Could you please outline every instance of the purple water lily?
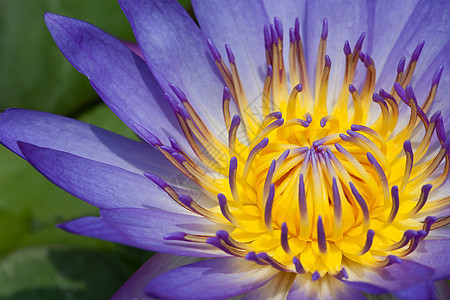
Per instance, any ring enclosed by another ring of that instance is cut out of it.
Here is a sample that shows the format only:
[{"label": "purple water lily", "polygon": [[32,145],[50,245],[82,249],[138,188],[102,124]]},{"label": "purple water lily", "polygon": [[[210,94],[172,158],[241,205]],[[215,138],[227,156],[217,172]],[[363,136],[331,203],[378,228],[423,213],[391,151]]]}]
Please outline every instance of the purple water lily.
[{"label": "purple water lily", "polygon": [[445,20],[450,8],[449,1],[368,2],[336,1],[287,1],[281,5],[268,1],[192,1],[200,29],[176,1],[119,0],[137,39],[138,47],[118,40],[86,22],[48,13],[44,21],[60,50],[76,69],[87,76],[102,99],[143,141],[137,142],[79,121],[43,112],[9,109],[0,115],[0,143],[22,157],[56,185],[100,209],[100,217],[84,217],[60,225],[66,231],[158,252],[114,296],[124,298],[215,299],[242,295],[246,298],[344,299],[364,298],[363,293],[392,293],[401,298],[434,298],[434,281],[449,278],[450,247],[448,230],[450,143],[444,128],[449,128],[448,76],[443,75],[443,66],[448,60],[450,23]]}]

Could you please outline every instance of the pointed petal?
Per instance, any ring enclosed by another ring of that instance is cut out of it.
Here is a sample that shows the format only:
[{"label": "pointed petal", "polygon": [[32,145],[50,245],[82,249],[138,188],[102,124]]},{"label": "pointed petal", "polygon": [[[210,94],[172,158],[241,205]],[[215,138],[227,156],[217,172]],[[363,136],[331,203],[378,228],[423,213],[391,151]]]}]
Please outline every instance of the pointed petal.
[{"label": "pointed petal", "polygon": [[433,281],[425,281],[420,283],[419,283],[412,287],[395,292],[394,295],[401,300],[406,300],[411,299],[418,300],[422,300],[437,299],[437,295],[435,290],[435,286]]},{"label": "pointed petal", "polygon": [[225,43],[230,45],[236,59],[236,64],[245,89],[245,92],[250,104],[255,102],[259,105],[260,98],[265,75],[265,61],[266,61],[264,49],[263,26],[270,23],[263,5],[262,1],[223,1],[217,0],[215,1],[192,1],[193,6],[197,19],[204,34],[214,42],[222,57],[226,60]]},{"label": "pointed petal", "polygon": [[137,123],[151,131],[166,142],[169,135],[175,138],[181,144],[185,139],[169,106],[166,102],[161,89],[143,60],[120,41],[94,26],[82,21],[48,13],[44,15],[46,24],[56,43],[64,55],[75,68],[89,78],[90,82],[99,95],[112,110],[123,121],[134,131],[133,123]]},{"label": "pointed petal", "polygon": [[124,244],[135,247],[147,250],[177,255],[203,257],[221,257],[228,255],[207,243],[198,243],[178,241],[167,241],[163,239],[166,234],[179,231],[185,231],[193,234],[214,235],[220,227],[204,218],[173,213],[151,209],[123,209],[101,209],[100,213],[102,217],[86,217],[67,222],[59,226],[63,229],[72,233]]},{"label": "pointed petal", "polygon": [[171,0],[161,2],[154,0],[147,1],[141,0],[119,0],[120,4],[128,19],[148,65],[164,92],[172,93],[168,84],[173,83],[183,90],[201,118],[209,125],[214,125],[210,129],[218,135],[224,128],[224,124],[214,121],[222,117],[221,110],[221,95],[224,84],[210,55],[206,40],[201,31],[178,2]]},{"label": "pointed petal", "polygon": [[207,299],[226,298],[241,294],[257,288],[268,282],[277,272],[271,267],[258,265],[253,262],[240,258],[220,258],[195,263],[178,268],[161,275],[150,281],[146,288],[148,294],[155,297],[171,299]]},{"label": "pointed petal", "polygon": [[[434,269],[435,272],[431,278],[434,280],[448,279],[450,276],[450,269],[449,265],[450,259],[450,239],[446,238],[447,239],[440,239],[426,240],[422,241],[414,252],[408,256],[408,259]],[[448,230],[446,232],[448,235]]]},{"label": "pointed petal", "polygon": [[[343,50],[344,43],[347,39],[353,47],[361,34],[366,31],[366,38],[363,45],[363,52],[370,51],[372,48],[374,8],[372,4],[364,1],[359,1],[357,6],[353,0],[328,1],[323,0],[317,1],[308,1],[306,4],[306,19],[303,23],[303,27],[306,27],[307,33],[305,40],[306,47],[305,48],[309,77],[312,84],[314,83],[318,47],[322,29],[322,25],[324,18],[328,19],[327,53],[331,59],[332,63],[329,86],[329,99],[336,99],[342,85],[345,65],[345,56]],[[365,77],[365,72],[359,72],[364,74]]]},{"label": "pointed petal", "polygon": [[53,183],[77,197],[89,203],[98,207],[108,208],[123,207],[142,207],[160,209],[188,214],[190,213],[177,204],[164,192],[152,182],[144,176],[136,174],[118,167],[79,157],[75,155],[64,152],[41,147],[21,142],[19,142],[20,149],[25,157],[33,166]]},{"label": "pointed petal", "polygon": [[89,124],[68,118],[44,112],[16,109],[6,109],[0,116],[0,142],[12,151],[25,158],[16,141],[21,141],[39,146],[69,153],[88,159],[119,167],[132,172],[140,174],[150,170],[164,177],[169,178],[180,172],[156,150],[147,144],[134,141],[103,129]]},{"label": "pointed petal", "polygon": [[433,274],[434,270],[421,264],[407,260],[403,260],[401,264],[393,264],[387,267],[381,268],[376,268],[372,269],[352,264],[352,267],[346,268],[348,275],[348,279],[341,279],[342,282],[351,287],[360,291],[374,294],[385,293],[401,289],[410,287],[423,281],[429,280]]},{"label": "pointed petal", "polygon": [[[409,59],[415,48],[421,40],[425,40],[425,46],[420,57],[415,72],[417,80],[423,75],[425,71],[448,43],[449,40],[450,26],[446,19],[446,13],[450,8],[450,4],[447,0],[430,2],[422,1],[411,11],[408,19],[404,25],[403,29],[399,34],[397,40],[390,43],[392,50],[387,55],[385,51],[386,62],[376,67],[381,71],[378,76],[379,80],[377,83],[378,88],[382,87],[388,90],[391,88],[396,75],[395,69],[400,58],[404,56]],[[428,93],[430,83],[433,75],[439,64],[437,63],[431,74],[427,74],[430,78],[426,81],[427,87],[422,93]],[[424,99],[420,91],[418,89],[416,95],[418,99]],[[383,32],[391,29],[388,27],[380,27]],[[412,2],[406,6],[405,10],[411,10],[411,6]],[[443,60],[445,57],[445,52],[439,57]],[[380,31],[381,38],[385,35]],[[403,14],[398,18],[403,19]],[[413,82],[419,83],[419,81],[413,80]],[[396,11],[392,10],[393,14]]]},{"label": "pointed petal", "polygon": [[149,296],[146,295],[144,289],[149,280],[161,274],[183,265],[190,264],[201,260],[201,258],[178,256],[160,253],[156,253],[130,277],[120,289],[112,296],[111,300],[128,299],[149,299]]}]

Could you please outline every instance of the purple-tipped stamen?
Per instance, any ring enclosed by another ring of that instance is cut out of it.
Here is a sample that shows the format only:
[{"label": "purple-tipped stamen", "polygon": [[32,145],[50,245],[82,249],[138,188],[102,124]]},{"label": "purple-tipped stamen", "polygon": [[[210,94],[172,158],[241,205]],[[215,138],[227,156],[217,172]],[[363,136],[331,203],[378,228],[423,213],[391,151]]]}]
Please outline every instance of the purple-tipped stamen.
[{"label": "purple-tipped stamen", "polygon": [[362,45],[364,41],[366,34],[367,33],[363,32],[358,39],[355,45],[353,53],[356,53],[360,51],[362,47]]},{"label": "purple-tipped stamen", "polygon": [[296,42],[294,29],[292,28],[290,28],[289,31],[289,36],[290,42],[291,44],[295,44]]},{"label": "purple-tipped stamen", "polygon": [[236,253],[232,252],[229,247],[224,246],[221,241],[221,239],[216,236],[215,237],[211,237],[206,240],[206,243],[211,245],[221,250],[226,253],[231,255],[236,256]]},{"label": "purple-tipped stamen", "polygon": [[422,230],[428,233],[431,229],[431,227],[437,220],[437,218],[433,216],[427,216],[424,221],[423,227]]},{"label": "purple-tipped stamen", "polygon": [[325,18],[323,21],[323,25],[321,35],[321,39],[324,40],[327,38],[328,34],[328,20]]},{"label": "purple-tipped stamen", "polygon": [[146,129],[142,126],[136,123],[133,123],[133,126],[139,134],[144,140],[150,144],[155,147],[160,146],[162,145],[161,141],[152,133]]},{"label": "purple-tipped stamen", "polygon": [[187,102],[187,96],[185,94],[179,87],[172,83],[169,83],[169,87],[170,87],[177,97],[181,102]]},{"label": "purple-tipped stamen", "polygon": [[405,104],[410,105],[409,102],[408,97],[407,99],[406,93],[402,86],[397,82],[394,83],[394,88],[400,98]]},{"label": "purple-tipped stamen", "polygon": [[404,71],[404,70],[406,59],[405,57],[402,57],[399,62],[397,66],[397,73],[403,73]]},{"label": "purple-tipped stamen", "polygon": [[265,225],[267,229],[271,231],[273,230],[272,225],[272,211],[274,199],[275,191],[275,185],[272,183],[269,188],[269,192],[268,197],[266,203],[264,217]]},{"label": "purple-tipped stamen", "polygon": [[165,188],[169,187],[169,184],[158,176],[154,174],[145,172],[144,175],[146,177],[156,184],[157,185],[162,189],[164,190]]},{"label": "purple-tipped stamen", "polygon": [[426,41],[421,41],[417,46],[414,51],[411,57],[411,62],[417,61],[418,60],[424,46],[425,42]]},{"label": "purple-tipped stamen", "polygon": [[426,202],[428,198],[430,190],[431,190],[432,186],[431,184],[426,184],[422,186],[421,190],[421,194],[415,206],[412,210],[408,215],[414,215],[416,214],[422,209]]},{"label": "purple-tipped stamen", "polygon": [[446,140],[446,135],[443,120],[442,114],[437,117],[436,124],[436,133],[438,138],[441,143],[444,143]]},{"label": "purple-tipped stamen", "polygon": [[300,41],[301,37],[300,36],[300,21],[298,17],[295,20],[294,30],[295,36],[297,41]]},{"label": "purple-tipped stamen", "polygon": [[312,280],[315,281],[316,281],[321,278],[321,277],[318,271],[315,271],[312,275]]},{"label": "purple-tipped stamen", "polygon": [[281,232],[281,245],[283,249],[287,254],[291,254],[292,252],[289,245],[288,238],[288,230],[287,226],[285,222],[282,223]]},{"label": "purple-tipped stamen", "polygon": [[164,240],[171,240],[186,241],[185,238],[186,235],[187,237],[187,233],[183,232],[173,232],[171,233],[165,234],[163,237]]},{"label": "purple-tipped stamen", "polygon": [[332,187],[333,199],[333,203],[334,215],[335,219],[340,220],[342,220],[342,209],[341,200],[338,187],[337,185],[337,181],[335,177],[333,177]]},{"label": "purple-tipped stamen", "polygon": [[279,38],[276,30],[274,25],[270,25],[270,32],[271,36],[272,44],[277,45],[278,45],[278,42]]},{"label": "purple-tipped stamen", "polygon": [[331,67],[331,60],[329,56],[327,55],[325,55],[325,67]]},{"label": "purple-tipped stamen", "polygon": [[397,185],[394,185],[391,189],[391,193],[392,207],[390,213],[388,217],[388,223],[392,223],[395,218],[397,215],[399,208],[399,190]]},{"label": "purple-tipped stamen", "polygon": [[415,238],[418,234],[418,232],[413,230],[408,230],[406,231],[405,231],[401,239],[397,242],[391,245],[384,250],[388,251],[392,251],[404,247],[409,243],[411,239]]},{"label": "purple-tipped stamen", "polygon": [[176,159],[175,160],[181,164],[185,163],[187,161],[184,155],[182,155],[178,153],[174,152],[175,153],[171,153],[172,157]]},{"label": "purple-tipped stamen", "polygon": [[299,192],[298,199],[299,203],[300,217],[305,220],[306,219],[308,218],[308,210],[306,198],[306,192],[304,182],[303,174],[300,174],[299,181]]},{"label": "purple-tipped stamen", "polygon": [[348,279],[348,274],[345,268],[342,268],[339,272],[338,274],[334,275],[334,277],[338,279],[342,279],[343,278]]},{"label": "purple-tipped stamen", "polygon": [[222,215],[231,223],[237,227],[238,227],[239,223],[237,219],[233,216],[229,209],[227,202],[226,196],[221,193],[220,193],[216,196],[218,196],[219,204]]},{"label": "purple-tipped stamen", "polygon": [[369,251],[371,247],[373,242],[373,238],[375,234],[375,232],[371,229],[369,229],[367,233],[366,240],[366,241],[363,247],[359,253],[357,254],[359,255],[363,255]]},{"label": "purple-tipped stamen", "polygon": [[432,86],[438,86],[440,81],[441,77],[444,67],[445,66],[441,65],[436,72],[433,77],[432,84]]},{"label": "purple-tipped stamen", "polygon": [[345,55],[348,56],[352,54],[349,42],[347,41],[345,41],[343,49]]},{"label": "purple-tipped stamen", "polygon": [[366,201],[364,199],[351,181],[349,183],[352,193],[361,209],[363,214],[364,227],[368,226],[369,224],[370,219],[369,218],[369,212]]},{"label": "purple-tipped stamen", "polygon": [[306,273],[306,272],[301,263],[299,259],[295,256],[292,261],[295,267],[295,269],[298,274],[302,274]]},{"label": "purple-tipped stamen", "polygon": [[230,63],[231,64],[235,64],[235,57],[233,52],[232,51],[231,47],[227,44],[225,46],[228,59]]},{"label": "purple-tipped stamen", "polygon": [[230,100],[232,95],[231,94],[231,93],[228,87],[224,87],[223,91],[223,95],[222,99],[225,100]]},{"label": "purple-tipped stamen", "polygon": [[275,17],[274,20],[274,26],[276,30],[278,36],[281,41],[283,40],[283,27],[281,19],[277,17]]},{"label": "purple-tipped stamen", "polygon": [[170,137],[169,136],[169,140],[173,149],[175,149],[177,152],[182,153],[183,153],[183,151],[179,145],[174,138]]},{"label": "purple-tipped stamen", "polygon": [[326,235],[324,229],[323,223],[322,221],[322,217],[319,215],[317,223],[317,229],[318,247],[320,252],[324,254],[327,252],[327,244]]},{"label": "purple-tipped stamen", "polygon": [[267,262],[274,268],[284,272],[292,272],[292,271],[286,268],[287,267],[277,261],[271,257],[266,253],[264,252],[262,252],[257,254],[257,257],[262,260]]},{"label": "purple-tipped stamen", "polygon": [[304,114],[304,117],[308,123],[311,123],[312,121],[312,117],[310,113],[308,112]]},{"label": "purple-tipped stamen", "polygon": [[219,61],[221,60],[221,56],[219,52],[212,41],[208,37],[207,42],[212,56],[215,61]]},{"label": "purple-tipped stamen", "polygon": [[161,148],[160,149],[167,152],[172,155],[174,153],[180,153],[177,150],[169,146],[163,145],[159,147]]},{"label": "purple-tipped stamen", "polygon": [[245,259],[252,261],[258,264],[259,265],[268,265],[269,263],[257,257],[256,253],[252,251],[253,252],[248,252],[245,257]]},{"label": "purple-tipped stamen", "polygon": [[394,255],[390,255],[387,257],[388,261],[387,266],[394,264],[402,264],[403,262],[400,258]]},{"label": "purple-tipped stamen", "polygon": [[170,94],[166,93],[164,93],[164,96],[165,98],[172,110],[175,114],[177,113],[177,109],[178,103]]},{"label": "purple-tipped stamen", "polygon": [[272,183],[273,176],[276,168],[276,160],[273,160],[269,168],[264,184],[263,193],[263,198],[265,202],[270,192],[270,186]]}]

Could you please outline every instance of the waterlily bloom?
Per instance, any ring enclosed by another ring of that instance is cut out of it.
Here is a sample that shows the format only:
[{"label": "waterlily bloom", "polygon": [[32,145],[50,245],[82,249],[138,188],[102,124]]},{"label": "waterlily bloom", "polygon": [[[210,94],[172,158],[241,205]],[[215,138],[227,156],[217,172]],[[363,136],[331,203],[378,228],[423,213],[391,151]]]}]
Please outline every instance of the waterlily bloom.
[{"label": "waterlily bloom", "polygon": [[450,126],[449,77],[443,74],[443,66],[449,59],[449,22],[445,19],[450,7],[449,1],[358,2],[348,1],[288,1],[282,4],[266,1],[192,1],[200,29],[176,1],[119,0],[137,39],[138,47],[123,42],[85,22],[53,14],[45,14],[45,21],[58,47],[74,67],[86,76],[105,103],[142,139],[140,143],[81,122],[43,112],[9,109],[0,115],[0,143],[28,161],[49,180],[79,198],[100,208],[100,217],[85,217],[62,224],[60,228],[75,233],[158,252],[115,294],[119,298],[146,297],[182,299],[206,299],[225,298],[245,294],[245,298],[363,298],[363,293],[394,293],[401,298],[428,298],[434,295],[433,281],[449,278],[450,245],[448,232],[450,141],[444,129]]}]

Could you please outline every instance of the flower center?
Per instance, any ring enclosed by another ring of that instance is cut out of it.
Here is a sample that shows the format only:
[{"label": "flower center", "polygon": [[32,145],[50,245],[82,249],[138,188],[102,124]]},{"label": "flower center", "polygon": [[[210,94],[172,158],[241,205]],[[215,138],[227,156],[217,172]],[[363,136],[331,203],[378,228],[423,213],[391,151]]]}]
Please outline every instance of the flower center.
[{"label": "flower center", "polygon": [[[167,234],[164,238],[210,244],[231,255],[242,257],[261,265],[269,265],[282,271],[302,273],[310,272],[314,281],[328,273],[337,276],[345,276],[344,266],[350,267],[353,263],[377,267],[386,266],[413,252],[420,241],[426,237],[430,230],[448,224],[447,219],[437,221],[435,217],[426,217],[424,222],[417,221],[449,204],[447,197],[426,204],[430,192],[440,186],[448,177],[450,166],[448,150],[450,141],[445,135],[442,117],[438,111],[429,120],[426,114],[434,98],[442,71],[442,66],[435,74],[428,97],[420,106],[409,83],[424,43],[419,43],[405,71],[405,58],[400,59],[394,84],[389,93],[382,89],[374,94],[376,72],[374,63],[368,54],[361,53],[361,49],[365,34],[361,35],[352,51],[348,41],[343,44],[346,66],[342,87],[336,99],[327,100],[331,59],[325,54],[328,29],[325,19],[319,45],[314,91],[308,80],[298,18],[290,30],[289,61],[289,75],[286,71],[283,59],[283,31],[281,21],[276,17],[273,25],[264,27],[267,72],[263,87],[260,111],[256,112],[248,104],[232,50],[226,46],[229,63],[229,69],[212,42],[208,40],[212,55],[226,84],[223,97],[223,114],[228,133],[228,144],[223,143],[212,134],[198,116],[183,92],[174,85],[170,85],[178,100],[165,94],[196,156],[192,158],[171,138],[171,146],[164,145],[155,137],[147,132],[148,141],[161,151],[177,168],[203,189],[204,193],[218,203],[209,208],[187,195],[180,195],[167,183],[154,174],[145,174],[168,193],[175,201],[188,210],[228,226],[226,230],[218,230],[215,236],[200,236],[182,232]],[[365,81],[359,91],[352,85],[358,61],[362,62],[366,71]],[[408,124],[399,124],[399,107],[402,103],[410,111]],[[423,132],[423,138],[413,146],[409,139],[416,127]],[[442,145],[436,152],[429,148],[434,132]],[[379,106],[379,116],[369,122],[371,104]],[[230,104],[233,100],[239,113],[231,117]]]}]

